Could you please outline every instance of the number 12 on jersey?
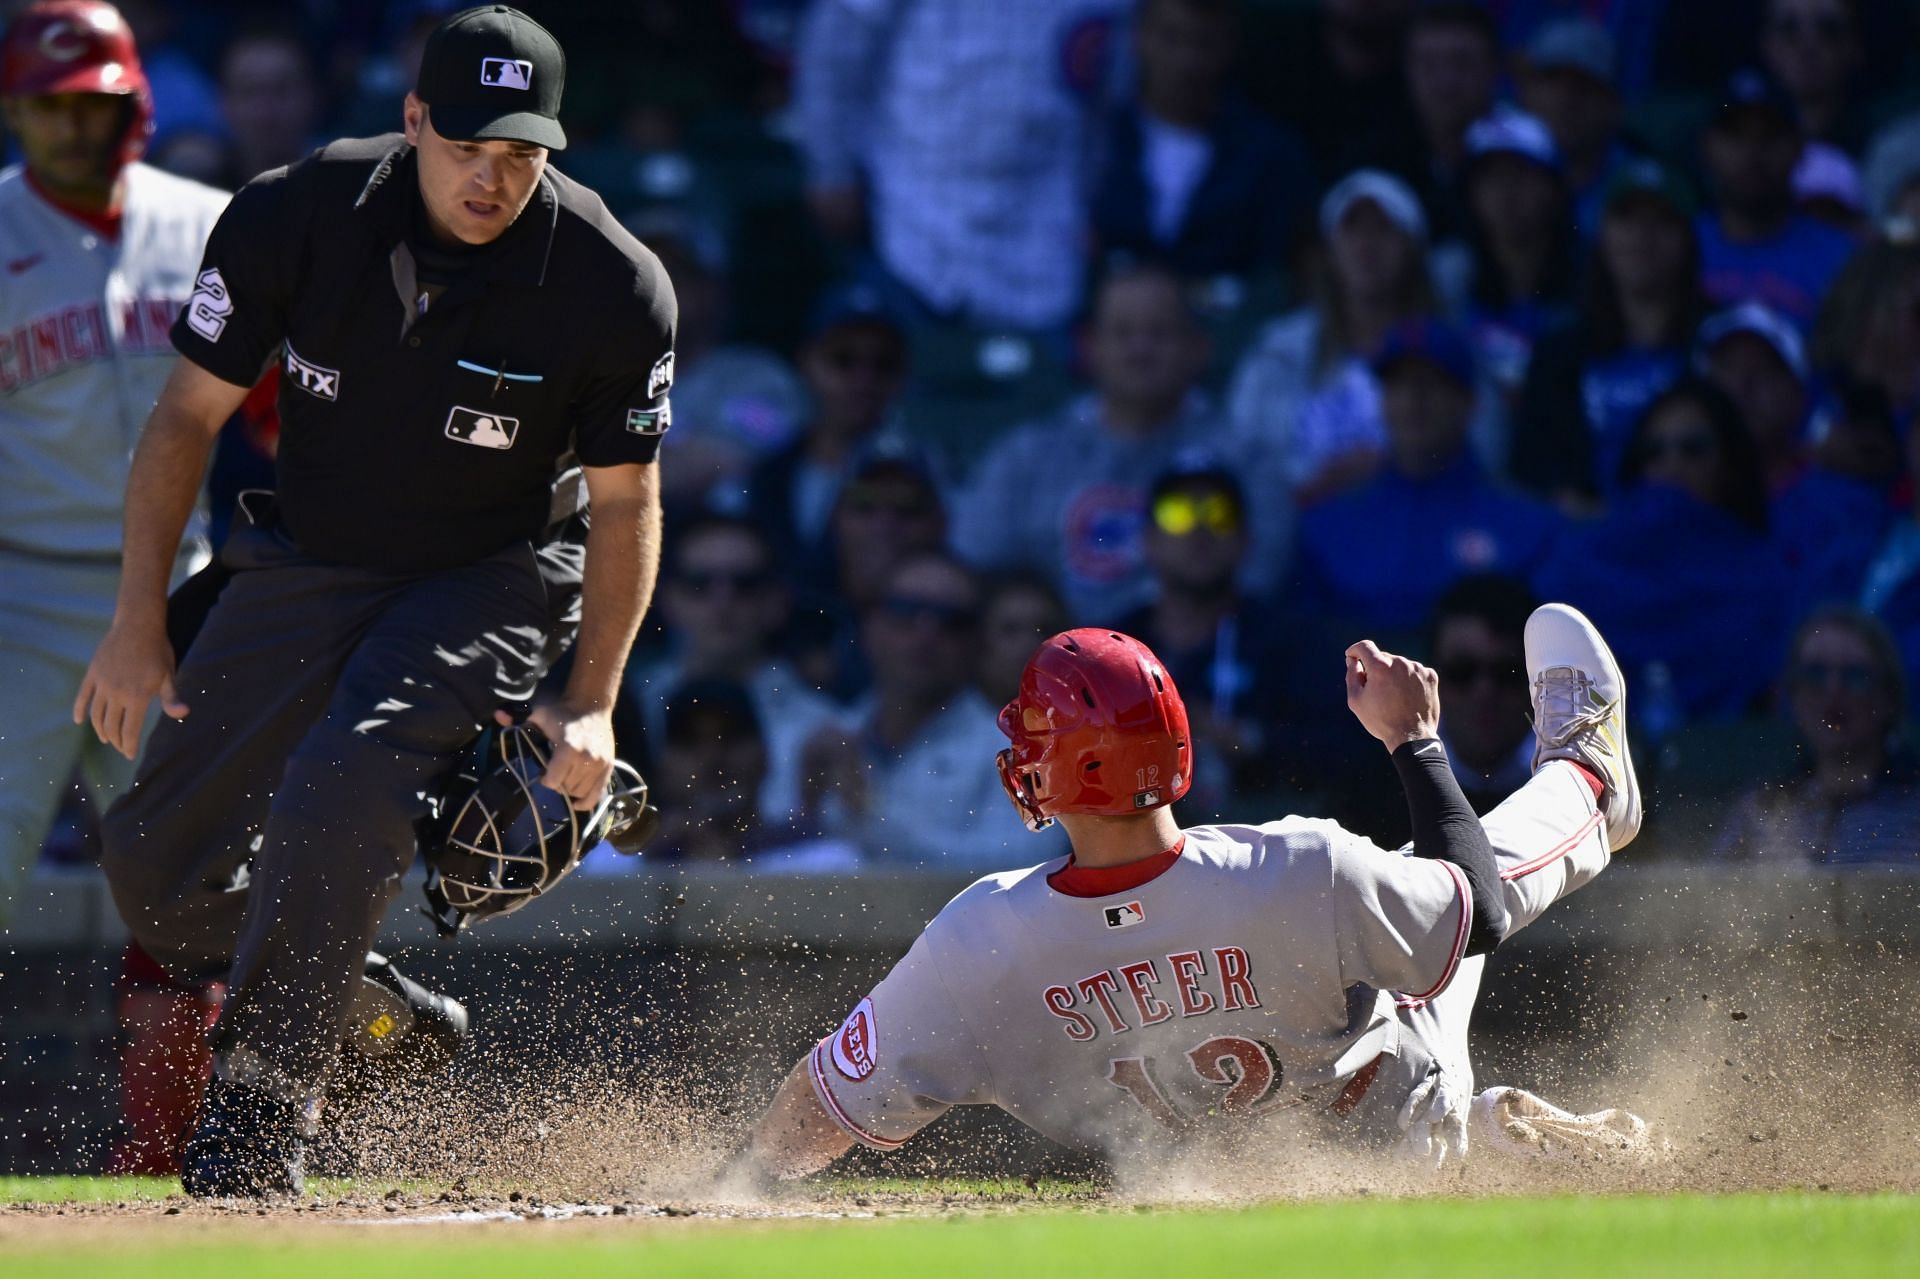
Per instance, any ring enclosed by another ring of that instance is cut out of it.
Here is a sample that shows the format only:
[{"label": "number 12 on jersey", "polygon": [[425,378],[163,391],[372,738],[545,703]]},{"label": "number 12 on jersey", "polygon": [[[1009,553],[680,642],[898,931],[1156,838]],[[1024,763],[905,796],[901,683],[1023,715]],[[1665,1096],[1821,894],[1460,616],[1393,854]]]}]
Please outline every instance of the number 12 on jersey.
[{"label": "number 12 on jersey", "polygon": [[[1195,1046],[1184,1055],[1197,1078],[1227,1089],[1218,1106],[1206,1111],[1240,1117],[1252,1115],[1273,1107],[1284,1069],[1273,1049],[1264,1042],[1236,1036],[1214,1036]],[[1154,1059],[1139,1056],[1111,1059],[1107,1080],[1127,1093],[1160,1123],[1176,1132],[1190,1127],[1198,1117],[1183,1116],[1154,1077]]]}]

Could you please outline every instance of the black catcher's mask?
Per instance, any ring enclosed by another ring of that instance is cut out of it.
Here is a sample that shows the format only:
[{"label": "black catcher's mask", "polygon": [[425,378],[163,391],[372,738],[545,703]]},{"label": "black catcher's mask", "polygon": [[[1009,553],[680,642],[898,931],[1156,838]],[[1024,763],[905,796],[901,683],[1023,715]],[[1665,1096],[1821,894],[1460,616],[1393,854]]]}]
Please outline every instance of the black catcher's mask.
[{"label": "black catcher's mask", "polygon": [[538,783],[551,757],[548,739],[530,725],[490,729],[479,740],[473,761],[446,786],[421,843],[428,868],[425,889],[429,914],[444,935],[452,935],[472,923],[513,912],[559,883],[603,839],[624,854],[636,854],[658,828],[658,811],[648,803],[648,785],[633,766],[617,760],[608,792],[592,810],[575,810],[566,797]]}]

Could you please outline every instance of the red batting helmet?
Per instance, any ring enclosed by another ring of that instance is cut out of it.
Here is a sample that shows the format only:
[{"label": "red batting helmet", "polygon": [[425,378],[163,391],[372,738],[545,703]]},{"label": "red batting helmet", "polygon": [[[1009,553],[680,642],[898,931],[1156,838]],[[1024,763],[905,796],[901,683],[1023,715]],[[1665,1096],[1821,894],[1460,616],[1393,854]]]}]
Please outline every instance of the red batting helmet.
[{"label": "red batting helmet", "polygon": [[1159,807],[1184,797],[1191,783],[1192,751],[1186,709],[1169,673],[1149,648],[1138,640],[1111,630],[1084,628],[1061,633],[1043,642],[1025,668],[1018,696],[1000,711],[999,726],[1013,744],[997,756],[1002,783],[1030,830],[1043,829],[1059,813],[1121,815]]},{"label": "red batting helmet", "polygon": [[70,93],[101,93],[128,96],[132,105],[120,157],[122,163],[130,163],[143,153],[153,126],[152,100],[131,30],[118,10],[103,0],[43,0],[20,13],[8,27],[0,54],[0,97],[34,96]]}]

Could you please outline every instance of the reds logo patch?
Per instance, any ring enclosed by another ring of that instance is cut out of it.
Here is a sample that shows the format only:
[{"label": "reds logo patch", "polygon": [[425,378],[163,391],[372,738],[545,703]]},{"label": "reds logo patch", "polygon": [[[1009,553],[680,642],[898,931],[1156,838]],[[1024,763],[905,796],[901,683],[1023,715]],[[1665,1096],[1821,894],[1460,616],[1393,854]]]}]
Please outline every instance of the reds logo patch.
[{"label": "reds logo patch", "polygon": [[876,1067],[877,1051],[876,1023],[871,998],[863,998],[832,1038],[831,1058],[841,1074],[854,1083],[863,1081],[872,1075]]}]

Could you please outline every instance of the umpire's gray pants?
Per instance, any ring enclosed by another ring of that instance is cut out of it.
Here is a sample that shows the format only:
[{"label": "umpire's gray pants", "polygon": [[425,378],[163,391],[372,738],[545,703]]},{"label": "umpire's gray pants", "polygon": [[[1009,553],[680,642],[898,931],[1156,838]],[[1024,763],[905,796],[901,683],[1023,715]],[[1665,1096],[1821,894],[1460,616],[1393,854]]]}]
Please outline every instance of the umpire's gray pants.
[{"label": "umpire's gray pants", "polygon": [[294,1096],[318,1096],[339,1049],[344,1016],[367,949],[415,851],[414,822],[425,814],[425,797],[499,707],[523,715],[546,662],[557,614],[572,604],[542,573],[547,559],[523,542],[469,566],[431,574],[400,574],[314,562],[273,527],[236,526],[220,558],[234,573],[185,656],[176,683],[189,715],[157,723],[130,788],[105,816],[103,862],[120,912],[139,943],[180,978],[229,972],[230,992],[216,1036],[223,1059],[248,1062],[246,1073]]}]

